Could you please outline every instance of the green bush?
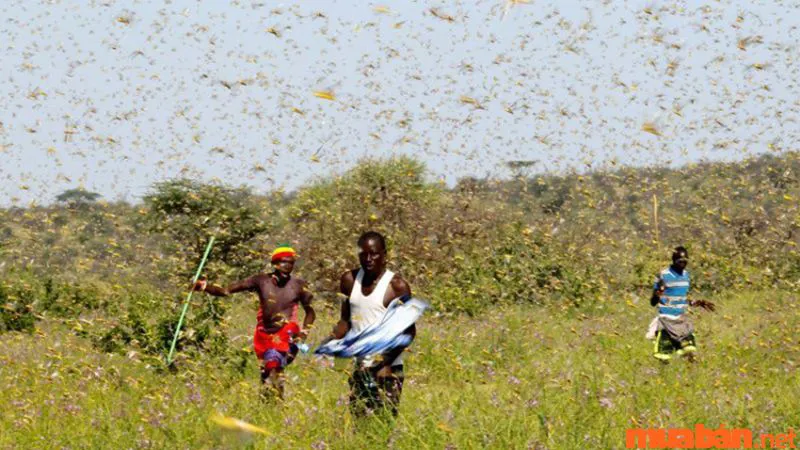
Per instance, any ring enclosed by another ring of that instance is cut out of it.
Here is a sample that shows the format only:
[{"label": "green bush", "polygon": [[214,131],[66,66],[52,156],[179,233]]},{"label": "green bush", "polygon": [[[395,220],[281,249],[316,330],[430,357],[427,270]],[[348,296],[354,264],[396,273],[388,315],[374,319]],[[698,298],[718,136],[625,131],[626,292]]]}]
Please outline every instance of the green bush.
[{"label": "green bush", "polygon": [[439,212],[438,207],[444,192],[439,185],[425,181],[425,168],[423,164],[410,158],[402,157],[383,161],[379,160],[366,160],[342,176],[329,181],[324,181],[299,191],[287,207],[291,229],[284,235],[295,237],[299,244],[301,255],[308,255],[303,260],[303,269],[321,290],[336,290],[341,272],[356,263],[356,240],[361,233],[372,229],[384,233],[389,240],[389,250],[393,258],[401,260],[421,248],[430,216]]},{"label": "green bush", "polygon": [[35,288],[29,284],[20,283],[11,286],[0,284],[0,333],[11,331],[33,332],[36,318],[34,313],[33,306],[36,296]]},{"label": "green bush", "polygon": [[170,240],[164,242],[165,249],[178,255],[184,260],[191,261],[197,259],[203,252],[211,235],[215,236],[214,259],[229,266],[253,270],[263,265],[263,259],[251,254],[254,239],[268,230],[268,224],[261,218],[270,215],[270,211],[264,209],[265,205],[258,203],[248,189],[241,188],[237,189],[214,185],[203,184],[188,180],[176,180],[156,184],[151,193],[144,197],[146,208],[142,222],[147,230],[167,236]]},{"label": "green bush", "polygon": [[43,282],[43,292],[36,305],[38,310],[49,313],[55,316],[65,318],[75,318],[86,312],[108,307],[107,294],[103,294],[97,286],[91,282],[75,283],[60,283],[52,278],[46,278]]},{"label": "green bush", "polygon": [[[112,325],[95,333],[93,338],[96,347],[106,352],[123,352],[134,349],[149,355],[164,358],[169,351],[179,318],[182,304],[178,302],[165,303],[161,295],[150,293],[133,293],[116,300],[127,306]],[[176,351],[191,352],[202,351],[218,357],[229,352],[223,320],[225,309],[225,303],[216,297],[202,297],[202,301],[192,307],[187,314],[176,345]]]}]

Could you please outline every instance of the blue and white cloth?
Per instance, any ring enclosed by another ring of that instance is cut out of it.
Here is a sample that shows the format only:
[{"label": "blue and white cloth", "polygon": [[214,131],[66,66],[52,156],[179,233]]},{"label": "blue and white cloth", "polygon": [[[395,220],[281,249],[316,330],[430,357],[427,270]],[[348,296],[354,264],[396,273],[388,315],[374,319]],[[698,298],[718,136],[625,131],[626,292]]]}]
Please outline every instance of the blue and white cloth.
[{"label": "blue and white cloth", "polygon": [[400,297],[391,302],[381,320],[370,325],[358,333],[350,331],[341,339],[332,340],[325,343],[315,350],[315,354],[333,356],[343,358],[382,354],[399,347],[408,346],[412,340],[412,336],[403,333],[406,329],[415,323],[429,306],[426,302],[416,298],[411,298],[404,302]]}]

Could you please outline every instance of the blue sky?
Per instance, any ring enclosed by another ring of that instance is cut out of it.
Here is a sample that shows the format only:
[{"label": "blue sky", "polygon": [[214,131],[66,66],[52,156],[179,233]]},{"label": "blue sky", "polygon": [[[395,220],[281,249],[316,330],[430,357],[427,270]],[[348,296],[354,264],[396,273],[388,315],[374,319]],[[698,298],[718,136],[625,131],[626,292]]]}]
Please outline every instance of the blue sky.
[{"label": "blue sky", "polygon": [[[601,168],[616,164],[677,166],[696,160],[736,160],[756,154],[797,149],[800,89],[797,84],[800,6],[792,2],[541,1],[513,4],[502,1],[452,2],[209,2],[172,1],[4,2],[0,6],[0,95],[5,105],[0,112],[0,205],[47,203],[63,190],[80,185],[112,199],[136,200],[156,181],[182,176],[254,187],[257,192],[295,188],[321,177],[336,176],[368,156],[412,155],[426,161],[432,178],[452,183],[462,176],[507,176],[505,160],[539,160],[537,170],[559,171]],[[315,91],[333,92],[333,101],[314,96]],[[642,130],[651,122],[660,136]]]}]

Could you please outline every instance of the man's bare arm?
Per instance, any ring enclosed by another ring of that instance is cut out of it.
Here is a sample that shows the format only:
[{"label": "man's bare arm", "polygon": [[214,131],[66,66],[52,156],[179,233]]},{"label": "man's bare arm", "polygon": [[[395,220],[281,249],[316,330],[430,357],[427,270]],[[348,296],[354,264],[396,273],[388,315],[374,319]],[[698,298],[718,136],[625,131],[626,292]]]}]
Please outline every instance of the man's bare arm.
[{"label": "man's bare arm", "polygon": [[207,292],[209,295],[220,297],[225,297],[238,292],[257,290],[258,285],[256,276],[250,278],[236,282],[226,287],[223,287],[212,284],[205,284],[205,280],[199,280],[195,286],[195,290]]},{"label": "man's bare arm", "polygon": [[342,302],[339,322],[335,326],[332,332],[334,339],[342,339],[349,330],[351,326],[350,319],[351,321],[349,298],[353,288],[355,281],[352,271],[348,271],[340,278],[340,293],[346,297]]},{"label": "man's bare arm", "polygon": [[[396,298],[407,297],[407,298],[411,296],[411,289],[407,282],[399,276],[395,276],[391,282],[392,294],[393,294],[389,300],[384,299],[384,305],[388,307],[388,304]],[[381,363],[382,369],[389,369],[394,361],[405,349],[405,347],[400,347],[389,351],[382,355],[382,361]],[[416,336],[416,328],[415,324],[413,324],[403,332],[410,335],[413,341]],[[378,376],[381,377],[388,376],[389,372],[385,371],[379,372]]]},{"label": "man's bare arm", "polygon": [[308,289],[306,284],[304,282],[302,289],[301,297],[300,302],[303,308],[305,315],[303,325],[303,330],[306,334],[314,324],[316,317],[315,311],[312,305],[313,293]]},{"label": "man's bare arm", "polygon": [[384,307],[388,307],[389,305],[394,299],[402,297],[411,297],[411,289],[407,282],[399,276],[395,275],[391,281],[392,294],[389,299],[384,298]]}]

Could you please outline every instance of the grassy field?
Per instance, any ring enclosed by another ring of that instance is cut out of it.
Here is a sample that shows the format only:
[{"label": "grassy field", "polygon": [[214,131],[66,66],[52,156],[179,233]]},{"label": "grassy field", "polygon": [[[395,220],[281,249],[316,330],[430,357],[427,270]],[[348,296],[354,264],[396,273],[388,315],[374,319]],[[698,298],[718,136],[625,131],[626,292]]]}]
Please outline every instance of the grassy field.
[{"label": "grassy field", "polygon": [[[257,400],[258,370],[251,354],[243,371],[206,359],[179,360],[177,373],[164,372],[158,361],[132,352],[126,356],[103,354],[62,324],[41,321],[34,334],[7,333],[0,337],[0,443],[0,448],[289,448],[623,448],[626,427],[691,427],[697,424],[747,427],[756,432],[778,433],[800,426],[798,401],[800,345],[796,331],[800,315],[797,295],[778,291],[731,294],[712,299],[720,305],[716,314],[694,312],[700,347],[700,360],[693,365],[681,360],[663,366],[650,356],[651,342],[644,339],[645,328],[653,313],[646,300],[625,293],[583,309],[527,306],[500,308],[478,318],[425,316],[407,362],[407,378],[399,417],[393,425],[379,419],[352,419],[346,406],[348,361],[338,361],[333,369],[302,355],[288,371],[287,401],[279,406],[265,406]],[[252,303],[241,297],[228,318],[232,343],[248,349],[254,313]],[[263,427],[271,434],[245,436],[221,429],[208,419],[216,412]],[[318,339],[334,320],[333,310],[320,313]]]}]

